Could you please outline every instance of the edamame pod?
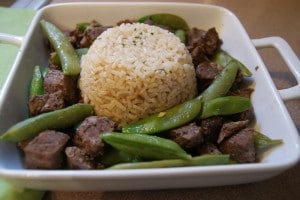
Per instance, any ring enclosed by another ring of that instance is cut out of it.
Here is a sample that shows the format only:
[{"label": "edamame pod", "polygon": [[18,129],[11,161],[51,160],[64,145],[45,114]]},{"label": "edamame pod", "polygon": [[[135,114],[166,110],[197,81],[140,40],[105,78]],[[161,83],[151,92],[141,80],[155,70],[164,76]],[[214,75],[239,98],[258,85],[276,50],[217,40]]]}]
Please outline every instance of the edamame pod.
[{"label": "edamame pod", "polygon": [[189,26],[188,25],[184,19],[176,15],[167,13],[159,13],[157,14],[153,14],[144,16],[138,19],[137,21],[141,23],[145,22],[148,19],[150,19],[156,24],[164,25],[174,29],[175,30],[180,29],[185,31],[189,30]]},{"label": "edamame pod", "polygon": [[238,96],[224,96],[226,97],[221,97],[213,99],[204,103],[203,108],[201,114],[201,119],[206,118],[214,116],[223,115],[229,115],[239,113],[247,110],[251,108],[251,102],[249,98]]},{"label": "edamame pod", "polygon": [[189,159],[192,157],[184,151],[177,143],[171,140],[155,136],[142,134],[129,134],[114,132],[109,133],[104,133],[99,135],[101,139],[115,148],[130,154],[133,155],[139,156],[143,158],[152,159],[174,159],[178,158],[183,159]]},{"label": "edamame pod", "polygon": [[220,50],[213,56],[212,61],[213,61],[223,66],[225,66],[229,64],[233,59],[239,67],[240,72],[241,70],[242,75],[248,77],[252,76],[252,74],[250,70],[243,64],[239,61],[231,56],[225,51],[224,50]]},{"label": "edamame pod", "polygon": [[188,160],[176,159],[163,160],[155,161],[142,162],[130,163],[117,164],[106,169],[114,169],[112,170],[119,169],[133,169],[154,168],[164,168],[173,167],[194,166],[200,166],[213,165],[217,165],[228,164],[229,162],[229,155],[225,155],[218,154],[220,155],[214,154],[206,154],[208,155],[203,155],[194,157]]},{"label": "edamame pod", "polygon": [[51,23],[41,19],[40,23],[42,28],[50,42],[53,47],[57,53],[59,57],[61,64],[63,72],[66,75],[76,77],[79,75],[80,71],[80,62],[78,57],[73,47],[64,33],[59,30],[56,26]]},{"label": "edamame pod", "polygon": [[136,122],[123,126],[122,131],[124,133],[131,133],[148,134],[152,134],[178,127],[187,123],[199,115],[201,108],[202,104],[200,99],[193,99],[188,101],[171,108],[163,112],[158,113],[145,118]]},{"label": "edamame pod", "polygon": [[31,82],[30,89],[30,93],[29,91],[30,96],[42,95],[44,93],[43,80],[43,76],[41,71],[40,66],[38,66],[38,65],[34,67],[34,70]]},{"label": "edamame pod", "polygon": [[207,89],[202,92],[197,98],[202,98],[203,102],[205,102],[211,100],[215,98],[221,97],[226,95],[234,82],[238,71],[238,65],[236,61],[233,60],[228,63],[228,64],[222,71],[214,80]]},{"label": "edamame pod", "polygon": [[17,142],[33,138],[37,135],[42,131],[48,129],[52,129],[56,130],[70,127],[82,121],[85,117],[90,116],[93,112],[93,108],[91,105],[78,103],[63,109],[41,114],[34,117],[28,118],[14,125],[10,128],[3,134],[0,137],[1,140],[8,142]]}]

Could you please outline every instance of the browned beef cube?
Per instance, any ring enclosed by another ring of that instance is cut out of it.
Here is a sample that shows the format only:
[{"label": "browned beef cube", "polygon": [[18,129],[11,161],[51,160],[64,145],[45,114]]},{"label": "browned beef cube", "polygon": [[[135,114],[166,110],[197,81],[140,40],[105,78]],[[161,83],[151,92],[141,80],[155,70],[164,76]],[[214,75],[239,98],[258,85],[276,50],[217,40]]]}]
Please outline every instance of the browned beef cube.
[{"label": "browned beef cube", "polygon": [[218,116],[214,117],[212,117],[205,119],[204,118],[201,122],[201,127],[203,132],[204,140],[205,142],[209,142],[214,143],[217,141],[219,133],[223,124],[223,118]]},{"label": "browned beef cube", "polygon": [[243,121],[231,122],[224,123],[219,134],[218,141],[216,142],[220,143],[226,138],[232,135],[245,128],[249,124],[249,120],[247,120]]},{"label": "browned beef cube", "polygon": [[74,145],[78,146],[79,148],[84,149],[87,154],[91,156],[98,156],[103,154],[104,148],[104,142],[100,139],[99,134],[102,133],[106,132],[110,132],[114,130],[116,125],[113,121],[106,117],[102,116],[91,116],[89,117],[88,117],[82,122],[78,128],[74,137]]},{"label": "browned beef cube", "polygon": [[69,136],[63,133],[52,130],[47,130],[42,132],[31,141],[24,147],[25,158],[24,160],[26,168],[33,169],[59,169],[63,160],[64,156],[64,148],[69,139]]},{"label": "browned beef cube", "polygon": [[196,149],[196,153],[199,155],[210,154],[221,154],[221,153],[217,147],[217,146],[211,143],[206,143],[201,145]]},{"label": "browned beef cube", "polygon": [[191,123],[187,125],[176,129],[174,129],[169,132],[170,138],[180,145],[182,147],[186,149],[194,148],[203,142],[203,138],[201,130],[201,127],[197,126],[196,123]]},{"label": "browned beef cube", "polygon": [[67,163],[69,169],[94,169],[95,167],[95,165],[92,158],[91,157],[87,155],[85,151],[75,146],[71,146],[73,147],[67,147],[65,150],[66,157]]},{"label": "browned beef cube", "polygon": [[61,109],[65,107],[64,99],[63,95],[61,91],[56,91],[58,92],[53,93],[35,96],[30,96],[29,101],[29,110],[31,115],[34,116],[43,113]]},{"label": "browned beef cube", "polygon": [[256,161],[256,156],[254,140],[254,130],[250,128],[246,128],[235,134],[226,140],[223,141],[220,146],[220,149],[223,154],[229,154],[234,160],[239,162],[242,163],[252,163]]},{"label": "browned beef cube", "polygon": [[52,69],[47,72],[47,73],[44,79],[44,87],[45,93],[49,93],[47,94],[58,92],[56,91],[61,91],[63,95],[66,104],[73,104],[78,102],[79,96],[77,85],[77,81],[71,77],[67,76],[64,75],[62,71],[53,69]]}]

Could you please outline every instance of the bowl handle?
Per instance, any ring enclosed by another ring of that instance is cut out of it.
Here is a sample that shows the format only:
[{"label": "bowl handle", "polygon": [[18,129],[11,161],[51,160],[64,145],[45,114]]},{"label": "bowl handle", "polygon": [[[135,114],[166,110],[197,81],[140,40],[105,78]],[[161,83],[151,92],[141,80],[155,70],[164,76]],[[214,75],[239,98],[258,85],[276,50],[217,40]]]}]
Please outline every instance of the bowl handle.
[{"label": "bowl handle", "polygon": [[283,100],[289,100],[293,99],[300,98],[300,61],[299,59],[288,43],[283,39],[283,38],[275,36],[277,37],[269,37],[257,39],[252,39],[252,41],[254,45],[257,49],[269,47],[272,47],[276,49],[282,57],[292,73],[295,77],[297,81],[297,85],[289,88],[285,89],[278,90]]},{"label": "bowl handle", "polygon": [[4,33],[0,33],[0,43],[10,44],[15,45],[19,47],[21,46],[23,39],[23,37],[9,34]]}]

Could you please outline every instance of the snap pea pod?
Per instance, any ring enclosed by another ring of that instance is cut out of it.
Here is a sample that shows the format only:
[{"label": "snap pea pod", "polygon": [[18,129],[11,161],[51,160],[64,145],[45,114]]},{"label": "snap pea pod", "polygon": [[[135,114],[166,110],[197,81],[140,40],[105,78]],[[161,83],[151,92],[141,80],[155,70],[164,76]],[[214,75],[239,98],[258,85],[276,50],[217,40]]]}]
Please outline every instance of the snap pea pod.
[{"label": "snap pea pod", "polygon": [[256,148],[260,149],[260,150],[275,146],[282,144],[284,142],[280,139],[272,139],[263,134],[259,132],[255,131],[254,134],[254,140]]},{"label": "snap pea pod", "polygon": [[101,164],[102,164],[106,167],[107,167],[120,163],[126,163],[131,162],[129,163],[138,162],[142,161],[142,158],[138,156],[129,154],[119,150],[115,148],[111,148],[101,156],[100,160],[99,160]]},{"label": "snap pea pod", "polygon": [[156,24],[164,25],[174,29],[175,30],[180,29],[185,31],[189,30],[189,26],[188,25],[184,19],[176,15],[167,13],[156,13],[158,14],[153,14],[144,16],[138,19],[137,21],[141,23],[145,22],[148,19],[150,19]]},{"label": "snap pea pod", "polygon": [[232,85],[235,80],[238,70],[238,65],[236,61],[233,60],[229,62],[222,71],[214,80],[209,86],[209,87],[200,94],[197,98],[202,98],[202,101],[205,102],[213,99],[216,98],[224,96],[227,94]]},{"label": "snap pea pod", "polygon": [[155,136],[142,134],[129,134],[114,132],[110,133],[106,133],[100,134],[100,138],[105,142],[109,144],[115,148],[127,153],[149,159],[170,159],[174,158],[189,159],[192,157],[184,151],[177,143],[171,140]]},{"label": "snap pea pod", "polygon": [[225,155],[219,154],[221,155],[213,154],[206,154],[208,155],[195,156],[188,160],[178,159],[171,159],[165,160],[151,161],[141,162],[131,163],[127,163],[117,164],[112,166],[106,169],[114,170],[117,169],[134,169],[155,168],[165,168],[174,167],[195,166],[199,166],[216,165],[229,164],[229,155]]},{"label": "snap pea pod", "polygon": [[122,131],[124,133],[135,133],[148,134],[152,134],[178,127],[185,124],[193,119],[199,115],[201,108],[202,104],[200,99],[193,99],[188,101],[181,104],[175,106],[163,112],[158,113],[145,118],[136,122],[123,126]]},{"label": "snap pea pod", "polygon": [[3,200],[42,200],[44,195],[45,195],[45,191],[35,190],[31,189],[15,188],[14,187],[14,186],[4,180],[0,179],[0,199]]},{"label": "snap pea pod", "polygon": [[77,124],[85,118],[93,113],[93,108],[91,105],[78,103],[63,109],[41,114],[34,117],[28,118],[14,125],[10,128],[3,134],[0,137],[1,140],[8,142],[17,142],[32,138],[39,134],[42,131],[48,129],[52,129],[56,130],[70,127]]},{"label": "snap pea pod", "polygon": [[59,57],[63,72],[66,75],[76,77],[79,75],[80,71],[80,62],[78,57],[73,47],[64,33],[59,30],[56,26],[51,23],[41,19],[40,23],[42,28],[51,44],[57,53]]},{"label": "snap pea pod", "polygon": [[41,71],[40,66],[39,67],[38,65],[34,67],[34,70],[30,86],[30,90],[29,92],[30,96],[41,95],[44,93],[43,80],[43,76]]},{"label": "snap pea pod", "polygon": [[179,29],[175,31],[175,35],[179,38],[182,43],[185,43],[186,42],[186,38],[185,31],[181,29]]},{"label": "snap pea pod", "polygon": [[[60,60],[58,54],[55,52],[54,52],[50,54],[50,62],[57,66],[61,66]],[[78,48],[80,49],[75,49],[75,51],[79,59],[81,59],[81,57],[87,53],[88,49],[89,48]]]},{"label": "snap pea pod", "polygon": [[252,76],[252,73],[246,66],[223,50],[220,50],[213,56],[212,61],[213,61],[223,66],[225,66],[229,64],[233,59],[239,67],[240,72],[241,70],[242,75],[248,77]]},{"label": "snap pea pod", "polygon": [[239,113],[247,110],[251,108],[251,102],[249,98],[238,96],[224,96],[226,97],[221,97],[213,99],[204,103],[203,108],[201,114],[201,119],[206,118],[214,116],[223,115],[229,115]]}]

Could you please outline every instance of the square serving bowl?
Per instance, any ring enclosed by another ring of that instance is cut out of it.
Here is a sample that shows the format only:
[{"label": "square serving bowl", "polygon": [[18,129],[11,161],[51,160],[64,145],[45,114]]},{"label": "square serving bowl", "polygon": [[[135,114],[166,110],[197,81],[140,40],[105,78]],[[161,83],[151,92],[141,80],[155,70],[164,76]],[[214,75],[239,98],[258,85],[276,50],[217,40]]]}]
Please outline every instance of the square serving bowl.
[{"label": "square serving bowl", "polygon": [[296,164],[300,158],[299,135],[284,105],[282,97],[292,91],[278,91],[275,86],[255,47],[262,45],[263,40],[251,40],[235,15],[228,10],[221,7],[207,5],[183,3],[106,3],[78,3],[50,5],[38,11],[26,35],[23,39],[14,65],[1,92],[0,103],[0,133],[3,133],[13,124],[28,117],[27,103],[29,85],[34,65],[46,66],[48,58],[47,49],[39,23],[40,19],[45,19],[55,24],[63,30],[73,29],[76,23],[95,19],[103,25],[113,25],[123,19],[135,19],[146,14],[161,13],[172,13],[183,17],[188,23],[190,27],[197,27],[205,30],[215,26],[224,43],[222,48],[241,61],[248,67],[253,74],[252,79],[255,84],[255,90],[252,96],[252,101],[256,117],[256,128],[269,137],[283,140],[283,144],[266,153],[259,163],[212,166],[180,167],[174,168],[119,170],[33,170],[23,169],[22,158],[15,144],[0,143],[0,176],[17,185],[22,187],[49,190],[74,190],[78,191],[93,190],[129,190],[198,187],[248,183],[263,180],[275,176]]}]

